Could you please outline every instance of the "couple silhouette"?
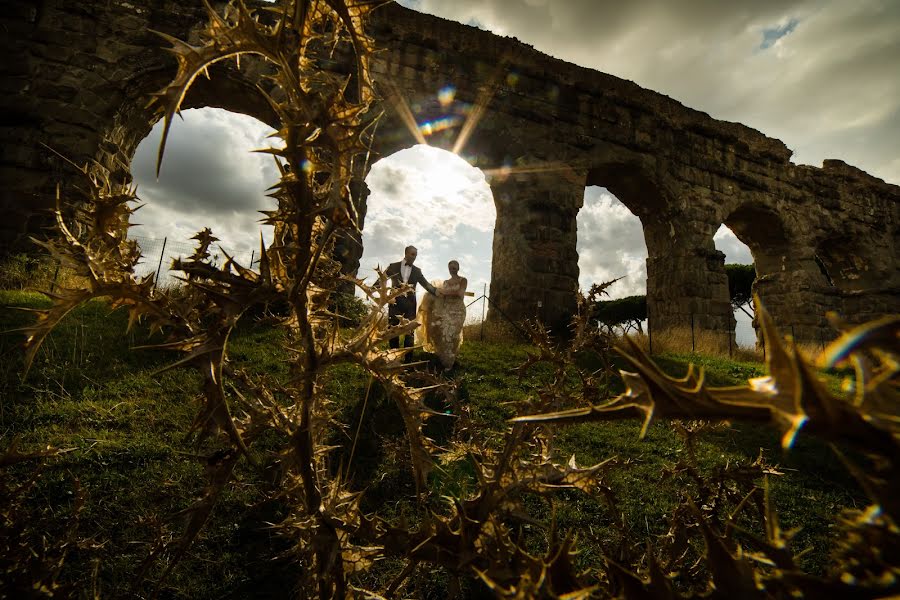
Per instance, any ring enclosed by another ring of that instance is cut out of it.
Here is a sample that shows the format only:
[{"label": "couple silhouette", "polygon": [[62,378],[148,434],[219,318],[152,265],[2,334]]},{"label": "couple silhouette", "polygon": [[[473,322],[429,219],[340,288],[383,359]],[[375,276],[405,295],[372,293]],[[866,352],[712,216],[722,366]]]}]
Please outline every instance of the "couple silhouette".
[{"label": "couple silhouette", "polygon": [[[466,315],[465,299],[467,279],[459,275],[459,262],[453,259],[448,263],[449,279],[431,282],[427,281],[419,268],[414,265],[418,252],[414,246],[406,246],[403,260],[390,264],[385,272],[394,287],[406,284],[413,288],[408,293],[395,299],[395,303],[389,306],[389,326],[398,325],[401,317],[419,322],[414,335],[404,335],[403,347],[410,348],[417,342],[425,351],[436,355],[445,369],[451,368],[455,363],[463,335],[462,330]],[[416,285],[421,285],[428,293],[424,296],[421,306],[417,307]],[[390,339],[390,347],[397,349],[401,346],[400,336]]]}]

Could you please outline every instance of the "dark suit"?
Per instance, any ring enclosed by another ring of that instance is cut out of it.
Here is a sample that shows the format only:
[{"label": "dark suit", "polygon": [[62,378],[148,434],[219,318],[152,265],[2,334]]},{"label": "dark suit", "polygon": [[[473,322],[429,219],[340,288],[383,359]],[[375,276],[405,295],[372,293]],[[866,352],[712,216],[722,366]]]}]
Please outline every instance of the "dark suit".
[{"label": "dark suit", "polygon": [[[407,283],[412,286],[413,290],[402,296],[396,298],[395,303],[389,306],[389,325],[393,326],[398,324],[401,316],[412,321],[416,317],[417,303],[415,288],[418,283],[431,294],[436,294],[436,289],[427,281],[418,267],[412,264],[410,274]],[[386,276],[390,279],[393,287],[400,287],[403,283],[401,272],[401,261],[389,264],[385,272]],[[411,347],[414,343],[414,336],[410,334],[405,336],[403,347]],[[400,344],[399,336],[389,340],[390,348],[399,348]]]}]

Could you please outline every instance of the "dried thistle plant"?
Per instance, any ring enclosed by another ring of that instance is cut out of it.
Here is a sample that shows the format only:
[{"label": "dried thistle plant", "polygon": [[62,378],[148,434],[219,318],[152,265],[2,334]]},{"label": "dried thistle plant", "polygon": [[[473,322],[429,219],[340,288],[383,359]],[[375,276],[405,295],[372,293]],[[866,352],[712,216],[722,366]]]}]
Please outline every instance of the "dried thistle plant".
[{"label": "dried thistle plant", "polygon": [[[607,559],[609,592],[624,598],[734,597],[755,598],[792,597],[827,598],[845,597],[882,598],[900,592],[900,561],[894,549],[900,547],[900,505],[897,501],[900,481],[900,317],[893,316],[848,330],[820,354],[815,364],[808,361],[789,340],[782,340],[758,298],[756,309],[766,342],[768,376],[752,379],[744,386],[718,388],[705,385],[703,371],[691,369],[683,378],[673,378],[663,372],[634,342],[616,350],[635,371],[621,371],[627,390],[616,397],[592,406],[519,417],[513,423],[567,424],[624,419],[642,419],[642,437],[654,420],[673,420],[677,422],[737,420],[766,424],[780,432],[782,446],[789,450],[801,430],[827,440],[873,502],[866,510],[846,510],[840,521],[841,537],[827,576],[819,577],[802,572],[789,544],[794,532],[780,529],[765,475],[777,472],[760,460],[734,470],[722,470],[711,478],[701,475],[694,460],[675,466],[697,483],[673,515],[670,531],[656,550],[630,556],[624,562]],[[848,362],[855,369],[854,398],[834,396],[817,375],[817,368],[831,368]],[[755,506],[755,519],[762,524],[763,535],[753,534],[737,524],[740,516]],[[690,535],[701,537],[705,549],[698,561],[685,565]],[[839,448],[852,448],[868,458],[867,466],[856,465]],[[682,596],[674,580],[687,573],[694,591]],[[692,433],[682,425],[690,450]]]},{"label": "dried thistle plant", "polygon": [[[70,597],[77,594],[72,582],[62,583],[60,577],[69,552],[90,545],[79,537],[80,516],[84,506],[85,494],[77,479],[73,481],[71,514],[64,529],[55,536],[48,536],[46,531],[39,532],[32,526],[36,511],[32,495],[35,487],[42,474],[43,461],[67,452],[53,447],[34,452],[19,452],[16,440],[0,453],[0,598],[39,598]],[[27,466],[25,478],[19,477],[16,484],[7,472],[16,466]]]},{"label": "dried thistle plant", "polygon": [[[261,250],[256,272],[229,257],[220,268],[211,262],[209,249],[216,239],[209,229],[198,232],[196,252],[173,266],[184,273],[185,291],[174,296],[132,276],[140,251],[126,236],[135,190],[112,181],[98,165],[82,168],[81,198],[59,198],[56,238],[38,243],[84,279],[86,286],[60,289],[26,332],[26,368],[49,332],[76,305],[103,295],[128,311],[130,325],[143,320],[166,340],[154,346],[183,354],[172,366],[190,366],[202,373],[201,402],[192,430],[217,450],[204,458],[206,480],[202,497],[182,513],[186,524],[179,537],[156,544],[146,565],[163,556],[169,561],[161,580],[202,531],[240,461],[254,462],[253,445],[265,434],[276,435],[282,472],[277,496],[291,508],[277,528],[292,540],[299,597],[396,596],[417,569],[441,568],[455,580],[476,577],[501,598],[543,598],[827,597],[850,593],[866,598],[898,592],[900,484],[897,318],[850,331],[823,354],[819,367],[852,361],[857,373],[855,399],[834,398],[818,380],[813,366],[780,339],[764,309],[757,309],[766,340],[769,375],[737,388],[706,387],[701,370],[678,379],[667,376],[634,344],[618,350],[633,371],[622,371],[627,391],[610,399],[610,339],[592,326],[584,298],[567,345],[560,345],[538,324],[529,327],[535,352],[520,369],[522,375],[537,364],[549,365],[553,373],[532,398],[509,398],[519,414],[498,440],[469,429],[440,448],[422,432],[425,421],[437,414],[424,402],[429,394],[449,394],[452,388],[431,375],[411,376],[400,351],[385,349],[388,338],[414,330],[415,321],[384,327],[384,309],[407,289],[388,288],[383,272],[376,286],[352,279],[373,306],[358,328],[341,333],[328,298],[343,279],[330,255],[336,233],[359,234],[351,181],[361,175],[376,114],[376,93],[367,65],[375,46],[364,30],[365,19],[383,0],[293,0],[259,10],[235,0],[220,14],[207,4],[209,20],[196,46],[165,36],[179,64],[174,79],[154,100],[166,122],[159,159],[170,125],[193,81],[215,62],[254,54],[270,64],[266,96],[280,122],[276,133],[285,147],[269,149],[281,168],[281,181],[271,190],[279,205],[264,220],[275,227],[274,244]],[[654,419],[678,420],[689,449],[696,432],[693,421],[746,420],[777,427],[787,449],[801,430],[878,457],[871,465],[859,466],[844,458],[874,502],[869,509],[844,515],[845,534],[832,571],[823,577],[808,576],[797,567],[788,532],[781,530],[764,479],[775,470],[760,460],[703,474],[689,456],[671,469],[670,477],[691,481],[664,537],[638,540],[623,523],[617,543],[605,550],[602,570],[583,574],[574,567],[575,536],[528,512],[526,498],[555,498],[560,491],[606,498],[615,512],[615,496],[604,478],[620,462],[613,458],[582,468],[573,457],[560,465],[553,449],[553,429],[573,422],[642,418],[645,432]],[[329,432],[336,418],[321,381],[327,368],[340,363],[356,363],[386,390],[403,418],[418,503],[417,520],[412,524],[363,513],[360,494],[330,460]],[[291,363],[287,383],[266,374],[236,369],[228,361],[228,340],[240,318],[253,308],[276,304],[290,307],[280,321]],[[428,476],[439,458],[472,461],[477,482],[470,494],[441,501],[429,497]],[[382,590],[363,590],[356,577],[382,558],[400,558],[403,565]],[[528,551],[521,535],[525,524],[545,530],[545,551]],[[585,351],[601,357],[601,369],[584,372],[577,359]],[[329,70],[335,55],[350,57],[352,77]],[[601,295],[611,282],[591,290]]]},{"label": "dried thistle plant", "polygon": [[[261,249],[259,271],[248,269],[229,257],[220,268],[211,262],[209,249],[216,239],[208,228],[198,233],[195,254],[172,265],[185,274],[186,291],[175,296],[152,288],[152,279],[135,280],[132,269],[140,257],[138,247],[126,237],[134,190],[111,181],[98,165],[83,168],[85,199],[65,199],[78,208],[73,216],[57,209],[58,237],[41,243],[54,257],[74,268],[88,282],[84,288],[59,290],[50,309],[37,311],[37,321],[26,329],[26,370],[45,337],[68,311],[93,297],[106,296],[129,311],[130,324],[146,319],[152,332],[161,332],[167,340],[154,346],[184,354],[170,366],[190,365],[203,374],[202,405],[194,424],[198,442],[208,438],[222,448],[207,459],[207,484],[202,498],[184,513],[188,523],[179,540],[159,546],[154,555],[169,554],[169,569],[201,531],[240,459],[252,460],[248,449],[262,433],[273,430],[283,434],[286,489],[298,508],[283,528],[300,537],[297,545],[306,565],[297,589],[314,590],[322,597],[347,594],[344,559],[354,553],[345,530],[360,521],[354,498],[341,479],[328,477],[324,428],[330,417],[319,379],[329,365],[350,361],[370,371],[389,389],[408,425],[412,462],[420,486],[430,463],[421,426],[429,411],[422,402],[424,390],[408,385],[397,352],[381,349],[388,338],[416,327],[414,321],[385,329],[377,323],[385,306],[406,290],[361,286],[374,305],[370,316],[350,339],[337,335],[337,321],[327,309],[328,298],[341,278],[330,253],[336,231],[359,228],[349,186],[368,150],[368,141],[375,118],[371,106],[376,97],[367,64],[374,45],[363,29],[364,18],[384,0],[299,0],[263,9],[249,9],[241,0],[229,3],[221,15],[206,3],[209,21],[195,46],[163,34],[179,66],[173,81],[153,97],[165,122],[158,158],[161,162],[170,125],[193,81],[216,62],[253,54],[270,64],[269,93],[259,89],[281,121],[275,135],[283,139],[284,148],[264,150],[274,155],[283,173],[272,193],[279,205],[264,220],[275,227],[273,246]],[[264,375],[254,379],[233,371],[227,362],[228,338],[242,315],[251,308],[280,301],[291,308],[283,320],[291,358],[290,387],[274,386]],[[337,51],[353,58],[350,76],[325,69]]]}]

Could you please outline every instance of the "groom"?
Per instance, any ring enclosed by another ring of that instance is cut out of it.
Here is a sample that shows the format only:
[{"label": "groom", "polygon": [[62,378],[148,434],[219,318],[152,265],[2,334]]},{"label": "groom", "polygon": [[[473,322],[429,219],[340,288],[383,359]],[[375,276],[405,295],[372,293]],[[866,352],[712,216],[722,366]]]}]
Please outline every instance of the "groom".
[{"label": "groom", "polygon": [[[397,297],[394,304],[389,305],[389,325],[394,326],[398,324],[401,316],[409,320],[414,320],[416,316],[417,302],[415,288],[416,284],[421,284],[424,289],[433,295],[437,294],[436,288],[427,281],[419,268],[413,264],[417,256],[417,249],[413,246],[406,246],[403,260],[390,264],[384,274],[391,280],[393,287],[398,287],[405,283],[414,287],[407,294]],[[414,341],[414,336],[412,332],[405,336],[404,343],[405,348],[413,347]],[[389,339],[389,347],[395,349],[400,347],[400,336]]]}]

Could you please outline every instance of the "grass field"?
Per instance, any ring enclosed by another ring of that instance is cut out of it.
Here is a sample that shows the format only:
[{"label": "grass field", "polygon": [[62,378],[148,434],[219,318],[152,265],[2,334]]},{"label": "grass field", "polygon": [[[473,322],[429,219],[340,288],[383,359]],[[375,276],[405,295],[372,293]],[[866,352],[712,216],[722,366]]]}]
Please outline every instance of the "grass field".
[{"label": "grass field", "polygon": [[[216,449],[210,441],[198,447],[188,434],[196,409],[198,378],[186,368],[156,373],[174,357],[161,351],[129,349],[148,342],[143,330],[125,334],[126,317],[97,300],[71,313],[41,348],[30,375],[22,382],[20,334],[0,336],[0,449],[16,441],[21,452],[53,447],[64,451],[43,463],[36,486],[23,492],[33,542],[62,535],[75,515],[75,497],[85,496],[75,539],[68,549],[61,579],[82,591],[97,587],[102,597],[143,597],[164,565],[154,565],[144,581],[136,576],[154,541],[177,535],[183,525],[177,515],[203,490],[203,457]],[[667,516],[693,483],[681,473],[666,474],[685,456],[686,448],[674,428],[665,422],[652,425],[645,439],[639,439],[639,423],[626,421],[572,426],[556,431],[553,450],[561,463],[574,454],[580,466],[616,457],[618,462],[605,481],[623,514],[612,512],[605,501],[563,491],[551,501],[534,498],[536,514],[553,510],[560,528],[577,533],[579,541],[578,567],[596,568],[602,551],[615,536],[622,518],[639,545],[647,534],[665,534]],[[277,475],[265,463],[266,440],[256,447],[261,460],[257,468],[242,462],[233,485],[218,506],[214,518],[162,587],[161,598],[281,598],[291,585],[291,569],[302,568],[278,557],[286,545],[267,525],[284,517],[285,507],[271,497]],[[801,435],[791,453],[781,453],[775,432],[743,423],[712,427],[701,435],[694,451],[701,471],[752,461],[761,453],[782,474],[770,477],[782,528],[800,527],[795,550],[809,549],[800,562],[813,573],[823,569],[832,541],[834,516],[844,507],[865,504],[861,491],[825,445]],[[410,503],[414,484],[405,457],[405,435],[396,407],[355,367],[343,366],[328,372],[327,389],[346,428],[334,430],[335,453],[357,490],[365,490],[363,507],[388,519],[416,519],[416,507]],[[466,341],[457,366],[447,375],[458,387],[458,405],[434,407],[451,414],[431,420],[427,433],[440,444],[462,421],[479,430],[503,432],[518,401],[544,386],[549,372],[539,367],[520,379],[512,370],[526,359],[528,345]],[[248,322],[235,334],[230,351],[231,361],[276,375],[287,373],[278,330]],[[665,354],[655,358],[671,375],[683,375],[689,362],[702,364],[712,385],[738,384],[763,373],[763,365],[698,355]],[[433,494],[465,496],[474,487],[474,470],[465,455],[443,461],[428,480]],[[14,308],[47,306],[47,298],[30,292],[0,292],[0,331],[24,325],[31,316]],[[440,597],[440,580],[423,573],[410,581],[410,596]],[[28,461],[5,470],[10,482],[25,481],[36,465]],[[393,567],[388,560],[359,579],[373,587]],[[350,452],[358,428],[359,434],[351,463]],[[471,583],[470,596],[478,596],[478,584]]]}]

